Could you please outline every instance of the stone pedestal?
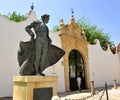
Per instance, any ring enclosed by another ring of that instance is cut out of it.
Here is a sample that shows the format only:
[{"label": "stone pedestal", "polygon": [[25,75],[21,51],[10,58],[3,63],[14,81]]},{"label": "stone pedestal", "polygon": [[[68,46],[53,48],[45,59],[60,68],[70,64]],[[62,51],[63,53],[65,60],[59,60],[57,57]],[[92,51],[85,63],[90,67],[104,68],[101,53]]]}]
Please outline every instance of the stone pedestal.
[{"label": "stone pedestal", "polygon": [[55,76],[14,76],[13,80],[14,82],[13,96],[13,100],[33,100],[34,90],[34,89],[43,88],[41,89],[46,88],[52,88],[52,95],[55,96],[57,95],[57,77]]}]

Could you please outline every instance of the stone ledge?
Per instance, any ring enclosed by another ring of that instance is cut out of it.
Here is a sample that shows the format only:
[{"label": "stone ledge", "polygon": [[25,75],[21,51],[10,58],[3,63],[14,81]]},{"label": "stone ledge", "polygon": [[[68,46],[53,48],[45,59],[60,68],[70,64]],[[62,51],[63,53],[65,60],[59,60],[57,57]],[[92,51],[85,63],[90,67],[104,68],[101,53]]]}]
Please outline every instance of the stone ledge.
[{"label": "stone ledge", "polygon": [[51,82],[57,81],[57,77],[55,76],[14,76],[13,79],[14,82],[46,82],[53,81]]}]

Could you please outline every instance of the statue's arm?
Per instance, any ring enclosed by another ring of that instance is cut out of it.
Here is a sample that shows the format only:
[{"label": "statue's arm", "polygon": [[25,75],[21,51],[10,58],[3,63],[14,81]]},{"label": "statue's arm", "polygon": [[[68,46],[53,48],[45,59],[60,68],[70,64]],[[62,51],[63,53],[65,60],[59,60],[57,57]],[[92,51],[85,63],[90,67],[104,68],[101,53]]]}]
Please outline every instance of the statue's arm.
[{"label": "statue's arm", "polygon": [[32,24],[26,26],[25,29],[27,33],[31,36],[31,39],[34,39],[34,34],[32,30],[31,29],[35,27],[35,22],[30,23]]}]

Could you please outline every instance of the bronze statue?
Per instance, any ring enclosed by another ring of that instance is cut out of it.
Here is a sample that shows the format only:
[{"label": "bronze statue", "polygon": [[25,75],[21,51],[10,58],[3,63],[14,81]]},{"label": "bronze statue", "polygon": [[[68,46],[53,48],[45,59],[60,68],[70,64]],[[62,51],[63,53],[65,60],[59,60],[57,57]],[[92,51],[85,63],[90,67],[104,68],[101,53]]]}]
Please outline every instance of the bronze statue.
[{"label": "bronze statue", "polygon": [[[49,15],[46,14],[42,16],[41,15],[42,21],[38,21],[38,20],[33,22],[29,25],[27,25],[25,29],[31,37],[31,40],[26,42],[20,42],[20,48],[18,52],[18,60],[20,67],[20,75],[40,75],[44,76],[45,74],[42,73],[43,70],[48,67],[56,63],[65,53],[63,50],[51,44],[52,42],[52,41],[49,36],[49,30],[47,26],[46,27],[46,23],[48,23],[49,19]],[[33,33],[32,29],[33,27],[34,31]],[[36,38],[33,37],[37,36],[36,37]]]}]

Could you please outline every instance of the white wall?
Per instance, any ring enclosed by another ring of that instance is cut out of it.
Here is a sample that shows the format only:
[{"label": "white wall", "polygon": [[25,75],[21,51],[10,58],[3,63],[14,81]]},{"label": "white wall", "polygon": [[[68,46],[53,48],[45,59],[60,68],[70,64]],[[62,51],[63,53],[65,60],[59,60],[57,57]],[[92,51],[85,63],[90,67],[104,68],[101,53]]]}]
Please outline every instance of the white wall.
[{"label": "white wall", "polygon": [[0,25],[0,97],[7,96],[12,96],[13,84],[13,76],[19,75],[19,67],[17,59],[17,52],[19,47],[19,43],[21,40],[25,41],[29,39],[30,39],[28,34],[25,31],[25,26],[32,21],[34,20],[32,19],[36,19],[36,16],[34,11],[32,11],[28,17],[26,21],[21,22],[17,23],[13,21],[11,21],[7,19],[1,15],[0,16],[0,22],[1,20]]},{"label": "white wall", "polygon": [[58,76],[57,87],[57,91],[60,92],[65,92],[65,87],[64,74],[64,67],[61,65],[62,59],[57,62],[59,63],[57,63],[52,66],[51,66],[43,71],[46,75],[51,76]]},{"label": "white wall", "polygon": [[[50,68],[45,69],[45,71],[43,71],[46,75],[57,76],[58,76],[58,80],[57,87],[58,92],[64,92],[65,91],[65,87],[64,72],[64,66],[62,66],[62,64],[63,58],[61,58],[57,63],[52,66],[48,67]],[[53,44],[61,48],[62,48],[61,40],[59,36],[60,32],[54,32],[50,31],[50,37],[52,40],[52,44]]]},{"label": "white wall", "polygon": [[[34,11],[30,11],[29,15],[26,21],[16,23],[18,22],[11,21],[7,19],[1,15],[0,16],[0,49],[0,97],[8,96],[12,96],[13,94],[13,76],[15,76],[19,75],[19,67],[17,59],[17,52],[19,48],[19,42],[22,41],[27,41],[31,38],[30,37],[27,32],[26,34],[25,28],[26,26],[32,22],[32,21],[37,19],[36,15]],[[63,91],[65,90],[64,85],[64,70],[62,65],[61,64],[62,59],[55,65],[54,65],[56,70],[56,74],[53,74],[59,76],[61,76],[58,79],[58,91]],[[59,37],[59,33],[54,33],[50,32],[50,37],[52,38],[53,44],[57,44],[55,45],[61,47],[61,41]],[[46,69],[45,74],[47,71],[49,75],[54,75],[51,73],[51,68],[49,67],[50,68]]]},{"label": "white wall", "polygon": [[108,50],[104,51],[101,47],[98,39],[97,42],[95,45],[88,45],[89,62],[90,80],[92,80],[90,81],[94,80],[95,86],[95,87],[99,87],[104,86],[104,85],[106,81],[108,85],[112,85],[113,84],[113,80],[116,79],[119,84],[120,82],[120,62],[119,57],[117,52],[117,54],[113,54],[110,49],[109,47]]}]

